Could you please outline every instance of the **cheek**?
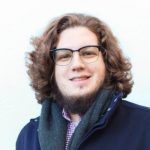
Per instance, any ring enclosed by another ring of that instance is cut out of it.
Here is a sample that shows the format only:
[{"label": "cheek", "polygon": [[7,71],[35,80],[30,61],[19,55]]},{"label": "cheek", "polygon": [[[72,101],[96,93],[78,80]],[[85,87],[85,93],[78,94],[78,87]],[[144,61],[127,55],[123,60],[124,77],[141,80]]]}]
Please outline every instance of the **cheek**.
[{"label": "cheek", "polygon": [[59,81],[60,75],[58,74],[60,74],[58,70],[60,70],[56,68],[58,67],[55,68],[54,76],[57,86]]},{"label": "cheek", "polygon": [[97,66],[95,68],[95,74],[101,79],[105,78],[106,70],[105,63],[104,65],[103,60],[101,63],[97,64]]},{"label": "cheek", "polygon": [[66,76],[66,72],[68,71],[66,71],[62,68],[59,67],[59,66],[55,68],[55,76],[54,74],[57,85],[58,84],[63,81]]}]

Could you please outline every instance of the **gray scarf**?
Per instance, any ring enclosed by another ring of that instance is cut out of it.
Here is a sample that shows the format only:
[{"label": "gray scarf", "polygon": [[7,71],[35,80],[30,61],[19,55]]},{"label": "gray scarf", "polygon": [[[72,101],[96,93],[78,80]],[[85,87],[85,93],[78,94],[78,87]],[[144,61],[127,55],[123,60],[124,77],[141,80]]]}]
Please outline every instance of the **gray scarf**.
[{"label": "gray scarf", "polygon": [[[67,121],[63,118],[62,113],[62,108],[55,103],[51,100],[45,100],[42,105],[42,109],[40,118],[39,127],[39,139],[41,150],[64,150],[65,148],[65,144],[67,128]],[[102,89],[98,94],[95,101],[94,102],[87,111],[82,118],[82,119],[79,124],[75,130],[74,134],[73,134],[68,147],[68,150],[77,150],[80,142],[83,137],[88,130],[98,121],[100,117],[107,109],[112,99],[113,94],[113,90],[110,90]]]}]

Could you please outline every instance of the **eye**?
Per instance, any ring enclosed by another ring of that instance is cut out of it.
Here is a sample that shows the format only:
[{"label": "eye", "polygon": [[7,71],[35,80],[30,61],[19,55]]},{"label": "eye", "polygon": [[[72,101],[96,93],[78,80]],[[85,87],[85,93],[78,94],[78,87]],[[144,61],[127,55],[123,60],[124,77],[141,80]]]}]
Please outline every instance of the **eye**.
[{"label": "eye", "polygon": [[94,57],[98,55],[98,49],[94,47],[85,47],[87,48],[83,48],[80,52],[81,52],[81,56],[89,58],[87,57]]},{"label": "eye", "polygon": [[87,55],[92,55],[96,54],[90,51],[85,51],[81,54],[84,55],[86,56]]},{"label": "eye", "polygon": [[60,50],[56,52],[55,57],[56,55],[55,60],[58,61],[64,61],[69,60],[72,56],[72,52],[68,50]]}]

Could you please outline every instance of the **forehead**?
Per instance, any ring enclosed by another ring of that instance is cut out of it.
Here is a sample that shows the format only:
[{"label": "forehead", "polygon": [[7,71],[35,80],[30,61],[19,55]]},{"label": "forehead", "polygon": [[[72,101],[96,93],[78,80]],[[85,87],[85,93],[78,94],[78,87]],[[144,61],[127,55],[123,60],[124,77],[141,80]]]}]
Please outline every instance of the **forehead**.
[{"label": "forehead", "polygon": [[62,32],[59,37],[59,42],[58,40],[57,48],[63,48],[61,47],[68,48],[77,49],[84,46],[90,45],[94,45],[98,44],[98,40],[96,35],[86,27],[82,27],[80,26],[78,27],[73,27],[66,29],[63,31]]}]

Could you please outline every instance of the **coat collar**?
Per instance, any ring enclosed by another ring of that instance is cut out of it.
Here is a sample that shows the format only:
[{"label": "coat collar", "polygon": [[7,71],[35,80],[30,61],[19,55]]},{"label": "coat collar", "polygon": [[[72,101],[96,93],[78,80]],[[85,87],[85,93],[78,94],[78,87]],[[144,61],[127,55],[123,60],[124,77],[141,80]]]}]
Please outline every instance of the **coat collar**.
[{"label": "coat collar", "polygon": [[108,123],[109,120],[117,108],[119,104],[120,104],[122,100],[123,94],[122,92],[116,92],[114,95],[114,96],[106,112],[102,115],[101,115],[99,120],[86,134],[82,140],[81,143],[91,135],[98,130],[100,130],[104,128],[105,128]]}]

